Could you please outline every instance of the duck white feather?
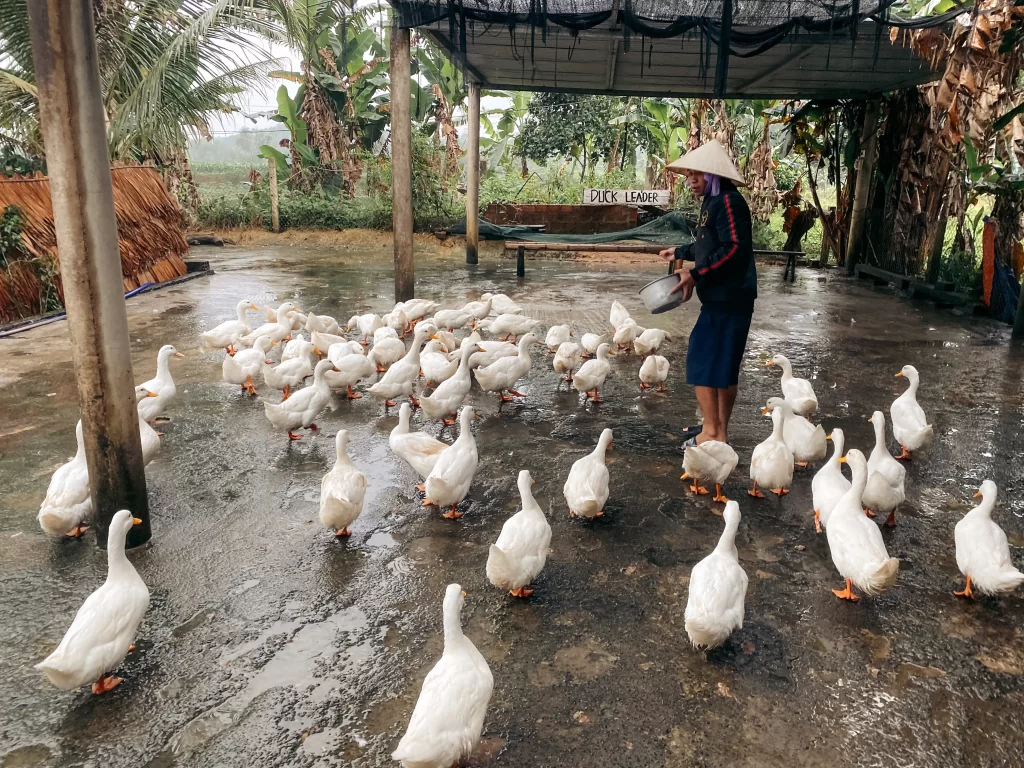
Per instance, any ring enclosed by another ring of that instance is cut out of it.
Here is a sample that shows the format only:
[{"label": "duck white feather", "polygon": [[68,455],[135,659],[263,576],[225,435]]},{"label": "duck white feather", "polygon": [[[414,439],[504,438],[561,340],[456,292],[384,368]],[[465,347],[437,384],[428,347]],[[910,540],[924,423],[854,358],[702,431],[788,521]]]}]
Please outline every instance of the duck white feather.
[{"label": "duck white feather", "polygon": [[382,373],[393,364],[401,359],[407,353],[405,345],[397,336],[393,330],[387,327],[383,327],[375,331],[373,346],[367,356],[375,365],[377,371]]},{"label": "duck white feather", "polygon": [[79,536],[88,529],[81,524],[91,515],[92,509],[88,470],[86,459],[82,421],[80,419],[75,428],[77,448],[75,456],[56,470],[51,477],[44,500],[41,504],[37,519],[43,531],[53,536],[66,535]]},{"label": "duck white feather", "polygon": [[178,352],[173,345],[163,345],[158,353],[156,376],[140,385],[156,396],[139,403],[139,416],[147,422],[151,422],[166,412],[167,408],[176,396],[176,386],[170,371],[169,362],[172,357],[183,359],[184,355]]},{"label": "duck white feather", "polygon": [[863,493],[863,501],[867,508],[877,513],[890,513],[886,523],[890,525],[895,525],[894,511],[905,499],[905,483],[906,469],[889,454],[886,445],[886,424],[884,414],[880,411],[875,411],[869,421],[873,424],[876,441],[867,463],[868,478]]},{"label": "duck white feather", "polygon": [[458,518],[463,514],[455,508],[467,495],[478,467],[478,454],[476,442],[471,430],[471,424],[474,417],[473,407],[463,406],[459,414],[460,432],[457,440],[442,452],[425,481],[426,498],[423,505],[434,505],[441,508],[450,507],[449,511],[444,513],[445,518]]},{"label": "duck white feather", "polygon": [[690,446],[685,449],[683,460],[684,475],[680,479],[693,479],[693,484],[690,489],[696,493],[703,494],[709,492],[703,487],[709,484],[715,484],[716,490],[715,501],[729,501],[721,492],[721,485],[725,483],[738,464],[738,456],[733,448],[723,441],[709,440],[702,443]]},{"label": "duck white feather", "polygon": [[472,383],[469,360],[476,350],[476,345],[471,342],[463,345],[459,351],[460,356],[455,373],[440,383],[432,393],[428,396],[421,397],[419,401],[425,416],[430,419],[444,419],[457,412],[471,388]]},{"label": "duck white feather", "polygon": [[85,600],[57,648],[44,660],[35,666],[57,688],[72,690],[93,682],[93,693],[100,693],[115,687],[121,680],[107,675],[122,663],[130,649],[140,623],[149,606],[149,590],[125,555],[125,538],[132,525],[142,521],[134,519],[128,510],[120,510],[111,520],[107,539],[108,571],[106,581]]},{"label": "duck white feather", "polygon": [[494,336],[511,336],[515,338],[522,335],[535,330],[540,325],[540,321],[516,314],[500,314],[495,318],[484,321],[480,324]]},{"label": "duck white feather", "polygon": [[311,334],[314,330],[322,333],[326,333],[334,335],[339,333],[340,326],[337,320],[331,316],[327,315],[316,315],[312,313],[306,316],[305,327],[306,331]]},{"label": "duck white feather", "polygon": [[308,359],[314,354],[315,346],[312,342],[307,340],[301,333],[295,333],[290,341],[286,343],[282,351],[281,362],[296,359]]},{"label": "duck white feather", "polygon": [[289,439],[298,439],[298,435],[294,434],[294,429],[310,427],[319,413],[327,406],[332,393],[324,378],[325,372],[333,369],[333,364],[328,360],[321,360],[314,370],[312,385],[297,392],[287,399],[278,404],[263,401],[266,416],[275,428],[288,430]]},{"label": "duck white feather", "polygon": [[632,318],[628,318],[620,326],[616,328],[613,334],[613,340],[618,350],[628,349],[637,337],[642,334],[645,329],[639,326]]},{"label": "duck white feather", "polygon": [[[140,440],[144,466],[148,466],[159,453],[162,447],[159,435],[142,416],[140,409],[139,419]],[[153,399],[157,396],[147,390],[141,385],[135,391],[138,410],[146,400]]]},{"label": "duck white feather", "polygon": [[1024,573],[1013,566],[1007,538],[1002,528],[990,518],[997,499],[998,489],[993,481],[985,479],[975,497],[982,496],[982,502],[963,517],[955,526],[956,561],[960,571],[968,580],[965,590],[955,594],[972,598],[974,589],[984,595],[996,595],[1010,592],[1024,582]]},{"label": "duck white feather", "polygon": [[374,313],[368,313],[361,315],[355,315],[349,319],[347,326],[346,331],[351,331],[353,327],[357,327],[359,332],[363,335],[362,343],[366,344],[368,339],[375,331],[384,326],[382,318]]},{"label": "duck white feather", "polygon": [[554,372],[565,375],[565,380],[571,382],[573,378],[573,371],[581,365],[583,357],[583,351],[580,345],[567,341],[559,345],[553,359],[552,365]]},{"label": "duck white feather", "polygon": [[360,343],[356,341],[348,341],[332,344],[327,351],[327,359],[336,364],[342,359],[352,355],[365,356],[365,351]]},{"label": "duck white feather", "polygon": [[502,293],[485,293],[480,297],[484,301],[492,301],[492,314],[519,314],[523,312],[523,309],[506,295]]},{"label": "duck white feather", "polygon": [[613,434],[611,429],[606,428],[602,432],[596,447],[593,452],[577,460],[572,466],[563,488],[563,493],[571,515],[589,518],[599,517],[604,514],[603,509],[609,495],[609,472],[605,462],[606,451],[612,443]]},{"label": "duck white feather", "polygon": [[685,628],[693,646],[704,649],[712,649],[724,643],[732,633],[743,626],[745,596],[748,584],[748,577],[739,563],[735,539],[741,516],[737,502],[728,500],[724,512],[725,528],[715,549],[706,557],[695,565],[690,574],[687,603],[684,614]]},{"label": "duck white feather", "polygon": [[462,311],[472,316],[476,322],[484,319],[489,316],[493,307],[493,300],[481,300],[467,303],[462,309]]},{"label": "duck white feather", "polygon": [[572,336],[571,328],[567,325],[556,325],[549,327],[544,343],[547,347],[549,352],[555,352],[560,345],[568,341]]},{"label": "duck white feather", "polygon": [[783,371],[781,386],[784,398],[790,405],[795,413],[802,416],[809,416],[817,410],[818,402],[811,383],[807,380],[793,376],[791,363],[785,356],[778,354],[768,361],[768,365],[779,365]]},{"label": "duck white feather", "polygon": [[226,383],[240,385],[250,393],[255,394],[253,378],[261,373],[266,360],[266,353],[271,347],[273,342],[269,336],[262,336],[257,338],[252,348],[239,350],[235,355],[226,355],[222,365],[222,378]]},{"label": "duck white feather", "polygon": [[585,333],[581,338],[581,342],[583,349],[586,354],[591,356],[595,354],[599,346],[608,340],[606,334]]},{"label": "duck white feather", "polygon": [[431,473],[439,457],[449,446],[445,443],[421,431],[414,432],[410,430],[411,416],[411,406],[404,401],[400,406],[399,423],[392,430],[389,437],[389,445],[393,453],[406,462],[424,479]]},{"label": "duck white feather", "polygon": [[832,455],[816,473],[812,480],[812,497],[815,525],[817,532],[827,527],[828,520],[839,501],[851,488],[851,483],[842,473],[840,459],[843,455],[845,440],[843,431],[837,428],[827,437],[833,441],[834,450]]},{"label": "duck white feather", "polygon": [[253,330],[241,337],[241,342],[247,346],[253,346],[258,338],[266,336],[270,338],[271,342],[277,343],[290,336],[292,329],[292,319],[289,313],[296,311],[296,306],[286,301],[277,308],[277,320],[265,324]]},{"label": "duck white feather", "polygon": [[814,426],[805,417],[801,416],[793,411],[790,401],[776,397],[767,400],[767,410],[771,411],[777,409],[781,410],[783,414],[783,439],[793,454],[795,462],[800,462],[804,463],[823,459],[827,452],[827,444],[826,433],[821,425]]},{"label": "duck white feather", "polygon": [[336,436],[336,462],[333,468],[322,477],[319,512],[320,521],[325,527],[335,529],[337,537],[346,536],[352,534],[348,527],[361,515],[367,483],[366,477],[352,462],[347,454],[348,434],[346,430],[339,430]]},{"label": "duck white feather", "polygon": [[905,376],[909,383],[908,389],[893,402],[890,408],[890,413],[893,423],[893,433],[903,448],[903,458],[908,457],[913,451],[925,448],[930,444],[933,438],[933,427],[927,423],[926,415],[917,400],[917,393],[920,381],[917,369],[911,365],[906,365],[896,376]]},{"label": "duck white feather", "polygon": [[242,300],[236,306],[236,319],[223,322],[211,329],[200,334],[201,347],[208,350],[217,349],[224,349],[232,345],[234,336],[242,337],[250,333],[252,328],[247,316],[247,309],[258,310],[258,307],[247,300]]},{"label": "duck white feather", "polygon": [[625,321],[631,319],[630,313],[625,308],[617,299],[612,302],[609,317],[609,321],[613,329],[615,329],[622,325]]},{"label": "duck white feather", "polygon": [[441,340],[436,338],[429,341],[421,352],[420,359],[420,367],[423,374],[424,381],[427,386],[435,386],[451,378],[458,368],[460,357],[450,358],[446,352]]},{"label": "duck white feather", "polygon": [[313,368],[308,357],[301,357],[283,361],[277,365],[273,365],[266,361],[262,370],[265,383],[272,388],[288,393],[302,384],[305,379],[313,374]]},{"label": "duck white feather", "polygon": [[663,342],[671,337],[663,330],[656,328],[647,328],[640,333],[633,341],[634,352],[639,355],[646,356],[655,353]]},{"label": "duck white feather", "polygon": [[544,567],[550,546],[552,531],[543,511],[534,499],[531,488],[534,482],[528,470],[522,470],[519,474],[517,484],[521,499],[521,509],[505,521],[496,542],[490,546],[486,567],[487,578],[496,588],[508,590],[515,596],[527,597],[534,591],[527,588]]},{"label": "duck white feather", "polygon": [[409,349],[402,358],[394,362],[375,384],[369,388],[368,392],[376,397],[384,398],[389,401],[400,396],[412,396],[414,384],[419,377],[420,369],[420,354],[422,348],[434,329],[429,323],[420,323],[415,329],[413,341]]},{"label": "duck white feather", "polygon": [[853,477],[850,490],[842,497],[829,517],[826,532],[833,562],[840,574],[847,582],[845,591],[833,590],[837,597],[854,600],[858,599],[852,591],[851,584],[870,596],[877,594],[894,585],[900,562],[888,555],[879,527],[864,515],[862,495],[867,483],[867,463],[860,450],[852,449],[840,461],[850,465]]},{"label": "duck white feather", "polygon": [[503,357],[495,361],[488,366],[475,369],[474,374],[483,391],[498,392],[504,400],[504,394],[506,390],[514,392],[514,386],[518,380],[528,375],[532,365],[532,359],[530,355],[530,346],[538,342],[538,338],[533,332],[525,334],[519,341],[517,355]]},{"label": "duck white feather", "polygon": [[784,415],[782,409],[777,408],[771,412],[773,428],[771,436],[755,447],[752,454],[750,468],[750,477],[755,485],[749,493],[755,496],[764,495],[757,489],[757,485],[780,492],[778,496],[784,494],[792,483],[794,467],[794,458],[792,452],[783,439],[783,429]]},{"label": "duck white feather", "polygon": [[454,309],[450,310],[440,310],[433,315],[433,322],[438,328],[442,328],[452,331],[462,328],[472,323],[476,319],[474,315],[461,309]]},{"label": "duck white feather", "polygon": [[611,371],[611,366],[607,358],[615,354],[610,349],[610,344],[603,343],[598,346],[596,358],[588,360],[580,367],[573,377],[573,386],[578,392],[585,393],[588,397],[592,397],[596,402],[600,402],[598,391]]},{"label": "duck white feather", "polygon": [[462,341],[463,346],[468,342],[476,345],[477,350],[469,359],[470,368],[485,367],[502,358],[518,355],[518,345],[508,342],[489,340],[482,340],[478,332],[474,331]]},{"label": "duck white feather", "polygon": [[493,685],[493,677],[485,660],[473,644],[462,632],[461,617],[465,594],[457,583],[447,586],[443,607],[444,621],[444,649],[441,657],[425,678],[407,729],[391,757],[407,768],[450,768],[470,755],[480,738]]},{"label": "duck white feather", "polygon": [[665,391],[664,383],[667,378],[670,366],[669,361],[665,357],[658,355],[650,355],[645,359],[640,368],[639,375],[642,390],[657,385],[659,391]]},{"label": "duck white feather", "polygon": [[401,311],[405,314],[409,323],[417,321],[423,318],[430,313],[435,311],[439,306],[436,302],[426,299],[412,299],[405,302],[396,303],[393,312]]}]

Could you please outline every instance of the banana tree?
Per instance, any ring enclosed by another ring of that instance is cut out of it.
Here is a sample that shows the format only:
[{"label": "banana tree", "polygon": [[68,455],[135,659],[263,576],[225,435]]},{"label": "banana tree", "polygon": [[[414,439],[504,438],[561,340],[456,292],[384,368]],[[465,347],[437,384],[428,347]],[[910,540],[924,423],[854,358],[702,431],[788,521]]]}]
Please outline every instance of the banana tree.
[{"label": "banana tree", "polygon": [[683,121],[682,115],[677,105],[668,100],[654,99],[645,99],[640,110],[630,110],[609,120],[610,125],[639,125],[645,130],[649,138],[649,158],[658,164],[658,183],[665,187],[669,185],[665,168],[680,157],[689,133],[688,126]]},{"label": "banana tree", "polygon": [[306,121],[301,117],[302,107],[306,94],[306,89],[304,85],[297,89],[295,97],[289,95],[286,88],[283,84],[278,90],[277,95],[278,110],[270,119],[282,123],[288,128],[291,135],[289,139],[282,140],[281,145],[289,148],[289,155],[269,145],[261,145],[259,156],[275,162],[278,175],[288,181],[289,185],[302,189],[309,188],[303,173],[303,167],[314,167],[320,162],[316,152],[308,143],[308,127]]},{"label": "banana tree", "polygon": [[505,96],[512,101],[505,109],[481,115],[481,123],[486,132],[481,135],[481,156],[489,167],[495,167],[518,156],[521,161],[521,175],[524,179],[528,173],[527,159],[522,150],[519,138],[528,113],[529,102],[533,94],[521,91],[508,94],[489,94]]}]

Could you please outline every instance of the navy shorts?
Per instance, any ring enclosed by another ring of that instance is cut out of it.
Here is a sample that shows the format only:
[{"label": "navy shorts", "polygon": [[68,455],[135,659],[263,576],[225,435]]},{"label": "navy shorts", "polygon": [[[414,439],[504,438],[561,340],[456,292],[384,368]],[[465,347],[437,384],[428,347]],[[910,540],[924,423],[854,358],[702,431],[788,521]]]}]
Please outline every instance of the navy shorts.
[{"label": "navy shorts", "polygon": [[744,353],[752,315],[703,308],[689,338],[686,365],[686,380],[689,385],[723,389],[737,385],[739,371]]}]

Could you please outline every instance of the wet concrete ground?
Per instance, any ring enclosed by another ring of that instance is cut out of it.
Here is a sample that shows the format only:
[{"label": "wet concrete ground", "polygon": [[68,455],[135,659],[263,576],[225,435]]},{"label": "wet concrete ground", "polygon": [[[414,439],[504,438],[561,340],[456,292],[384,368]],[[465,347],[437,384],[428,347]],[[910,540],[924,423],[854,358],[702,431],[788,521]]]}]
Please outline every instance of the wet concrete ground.
[{"label": "wet concrete ground", "polygon": [[[0,343],[0,737],[0,766],[384,766],[403,731],[423,677],[439,655],[443,585],[457,580],[468,592],[464,624],[494,672],[495,688],[477,766],[996,766],[1020,764],[1024,741],[1019,714],[1024,703],[1023,597],[959,601],[952,530],[982,478],[994,477],[1003,493],[997,516],[1015,547],[1023,546],[1021,353],[1009,347],[1007,330],[986,320],[957,316],[834,277],[805,271],[793,287],[780,282],[779,268],[765,268],[731,435],[742,462],[725,491],[740,501],[743,518],[737,542],[749,580],[745,628],[708,656],[690,648],[682,624],[689,570],[714,546],[722,528],[721,506],[684,494],[673,430],[693,421],[695,399],[683,384],[686,334],[696,318],[696,306],[653,318],[641,310],[635,291],[661,268],[531,260],[526,281],[516,282],[513,262],[490,259],[468,272],[456,252],[418,263],[417,293],[453,307],[485,290],[503,290],[546,324],[571,320],[580,330],[604,330],[612,298],[621,298],[639,322],[669,329],[670,394],[639,394],[636,357],[616,357],[601,406],[585,406],[558,384],[546,354],[538,355],[522,402],[503,406],[474,388],[471,400],[485,418],[475,424],[481,463],[461,521],[419,508],[413,470],[388,452],[386,437],[398,418],[368,396],[321,418],[322,435],[291,445],[265,419],[261,406],[220,381],[220,357],[198,351],[196,332],[230,316],[239,297],[262,303],[296,297],[301,307],[341,317],[392,306],[389,253],[268,247],[195,252],[214,261],[218,274],[129,301],[137,381],[151,377],[158,346],[172,342],[188,357],[173,363],[179,392],[161,454],[148,470],[154,539],[130,556],[151,590],[152,603],[118,690],[101,697],[53,690],[31,667],[56,645],[83,599],[105,576],[105,557],[91,541],[50,540],[34,520],[51,471],[74,452],[75,391],[65,327],[60,322]],[[903,385],[892,375],[909,362],[922,372],[921,400],[938,438],[928,457],[912,462],[899,527],[883,534],[902,567],[894,590],[856,605],[836,600],[829,590],[842,584],[811,521],[810,472],[799,476],[789,497],[754,502],[743,493],[750,451],[770,430],[757,407],[778,390],[778,373],[760,365],[762,355],[781,351],[815,384],[825,427],[843,427],[850,447],[871,448],[870,412],[891,402]],[[533,472],[537,500],[551,515],[554,549],[529,601],[516,601],[488,585],[484,571],[487,548],[517,504],[515,477],[522,467]],[[351,432],[350,455],[370,479],[366,503],[351,540],[340,543],[316,521],[320,478],[333,462],[333,434],[342,426]],[[592,524],[568,520],[561,489],[571,463],[592,448],[605,425],[615,429],[608,514]]]}]

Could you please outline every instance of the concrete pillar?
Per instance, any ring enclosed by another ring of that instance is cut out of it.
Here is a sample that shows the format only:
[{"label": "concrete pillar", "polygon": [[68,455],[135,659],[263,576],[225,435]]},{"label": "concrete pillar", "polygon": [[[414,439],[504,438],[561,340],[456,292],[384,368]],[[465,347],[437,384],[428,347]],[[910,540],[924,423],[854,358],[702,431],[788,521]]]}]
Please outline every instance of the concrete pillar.
[{"label": "concrete pillar", "polygon": [[872,99],[866,103],[861,137],[863,153],[856,181],[847,249],[846,262],[847,273],[852,275],[864,247],[869,199],[874,179],[874,171],[877,153],[878,123],[880,111],[880,99]]},{"label": "concrete pillar", "polygon": [[410,83],[411,73],[410,30],[392,27],[391,35],[390,61],[392,190],[395,302],[413,299],[415,290],[413,246],[412,171],[411,106]]},{"label": "concrete pillar", "polygon": [[480,87],[479,83],[469,82],[467,104],[468,110],[467,122],[466,183],[467,187],[466,206],[466,264],[478,264],[479,232],[479,176],[480,164],[479,149],[480,127]]},{"label": "concrete pillar", "polygon": [[57,245],[77,383],[98,544],[105,548],[109,522],[117,510],[128,509],[144,523],[129,531],[128,546],[137,546],[150,538],[146,484],[142,457],[127,321],[94,29],[91,0],[33,0],[28,6],[41,126],[46,152]]}]

